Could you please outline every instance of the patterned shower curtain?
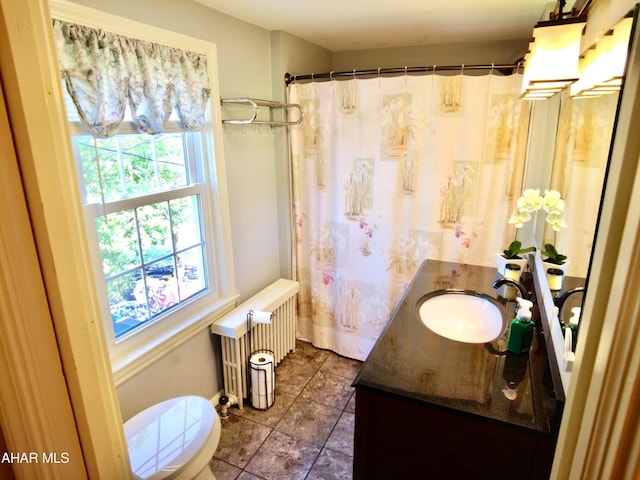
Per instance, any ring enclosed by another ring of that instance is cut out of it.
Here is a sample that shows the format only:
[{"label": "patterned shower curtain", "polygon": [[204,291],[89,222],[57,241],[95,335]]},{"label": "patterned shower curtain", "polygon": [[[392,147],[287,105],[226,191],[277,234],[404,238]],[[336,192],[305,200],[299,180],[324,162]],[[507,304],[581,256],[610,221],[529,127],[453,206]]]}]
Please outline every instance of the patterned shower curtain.
[{"label": "patterned shower curtain", "polygon": [[568,256],[570,262],[567,272],[569,276],[583,277],[587,276],[597,225],[597,218],[617,108],[618,93],[588,98],[570,98],[565,90],[562,94],[550,188],[558,190],[565,201],[565,220],[570,227],[555,233],[545,224],[544,243],[554,242],[559,252]]},{"label": "patterned shower curtain", "polygon": [[522,186],[530,104],[519,99],[521,74],[471,76],[455,74],[340,80],[289,85],[289,99],[304,107],[304,123],[291,129],[294,216],[295,220],[295,272],[300,285],[297,337],[351,358],[365,360],[423,259],[433,259],[494,267],[496,255],[511,241],[515,230],[507,222]]}]

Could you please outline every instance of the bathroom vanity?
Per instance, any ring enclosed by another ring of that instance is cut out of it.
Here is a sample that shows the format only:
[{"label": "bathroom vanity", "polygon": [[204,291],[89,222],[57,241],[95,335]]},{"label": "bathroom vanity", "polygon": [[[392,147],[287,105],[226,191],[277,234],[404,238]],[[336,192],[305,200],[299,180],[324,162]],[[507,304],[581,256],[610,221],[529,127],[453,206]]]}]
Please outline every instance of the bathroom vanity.
[{"label": "bathroom vanity", "polygon": [[[507,352],[508,325],[513,316],[515,300],[507,300],[491,285],[499,276],[496,269],[429,260],[423,263],[389,322],[353,383],[356,390],[354,480],[413,478],[461,479],[466,478],[545,479],[549,478],[564,398],[562,392],[556,394],[552,379],[558,375],[552,372],[537,311],[534,305],[535,333],[529,353],[518,355]],[[419,318],[418,307],[427,293],[443,289],[466,289],[484,293],[496,299],[504,310],[505,330],[498,339],[488,343],[475,344],[458,342],[433,333]],[[534,290],[530,276],[522,279],[530,292]]]}]

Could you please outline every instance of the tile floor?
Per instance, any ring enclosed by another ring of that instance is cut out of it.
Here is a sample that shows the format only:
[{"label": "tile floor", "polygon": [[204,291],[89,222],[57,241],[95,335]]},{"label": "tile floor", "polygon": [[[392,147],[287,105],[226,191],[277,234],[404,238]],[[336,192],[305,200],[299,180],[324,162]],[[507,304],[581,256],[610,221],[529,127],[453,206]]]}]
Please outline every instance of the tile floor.
[{"label": "tile floor", "polygon": [[348,480],[352,478],[353,438],[355,411],[354,389],[350,386],[362,363],[342,357],[330,351],[317,349],[307,342],[296,341],[296,351],[289,354],[276,368],[276,393],[274,405],[264,412],[246,405],[242,411],[236,407],[229,408],[231,415],[222,424],[222,434],[216,453],[211,462],[211,468],[218,480],[316,480],[325,479]]}]

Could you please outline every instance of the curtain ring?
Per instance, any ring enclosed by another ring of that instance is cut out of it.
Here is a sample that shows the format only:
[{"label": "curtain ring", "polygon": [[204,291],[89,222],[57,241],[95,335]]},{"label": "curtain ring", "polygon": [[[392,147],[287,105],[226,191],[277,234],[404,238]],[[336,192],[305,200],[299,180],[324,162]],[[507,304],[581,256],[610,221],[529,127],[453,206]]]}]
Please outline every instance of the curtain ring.
[{"label": "curtain ring", "polygon": [[434,63],[433,68],[433,74],[435,74],[436,70],[436,66]]},{"label": "curtain ring", "polygon": [[353,69],[353,78],[355,81],[356,77],[356,69]]},{"label": "curtain ring", "polygon": [[404,70],[404,74],[406,77],[407,73],[407,67],[405,64]]},{"label": "curtain ring", "polygon": [[314,74],[313,72],[311,75],[312,82],[314,82],[315,81]]},{"label": "curtain ring", "polygon": [[493,74],[494,68],[494,63],[492,63],[491,66],[490,75]]},{"label": "curtain ring", "polygon": [[465,74],[464,73],[464,64],[462,64],[461,67],[461,75]]},{"label": "curtain ring", "polygon": [[334,80],[333,75],[334,71],[331,71],[330,74],[330,80],[332,81]]}]

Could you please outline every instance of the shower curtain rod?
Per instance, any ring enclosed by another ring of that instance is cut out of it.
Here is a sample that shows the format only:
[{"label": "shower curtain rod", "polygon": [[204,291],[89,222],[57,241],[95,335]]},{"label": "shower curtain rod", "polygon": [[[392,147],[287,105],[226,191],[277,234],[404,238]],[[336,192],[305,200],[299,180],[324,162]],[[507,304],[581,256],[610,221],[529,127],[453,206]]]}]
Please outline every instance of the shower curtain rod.
[{"label": "shower curtain rod", "polygon": [[510,75],[515,70],[520,68],[523,65],[519,62],[514,64],[458,65],[457,65],[408,67],[383,68],[333,72],[335,71],[316,74],[294,75],[286,73],[284,79],[286,85],[300,81],[311,80],[332,80],[341,77],[376,76],[385,75],[420,74],[434,73],[437,71],[449,71],[460,70],[462,74],[466,70],[497,70],[506,75]]}]

